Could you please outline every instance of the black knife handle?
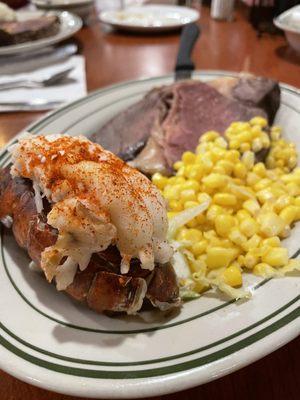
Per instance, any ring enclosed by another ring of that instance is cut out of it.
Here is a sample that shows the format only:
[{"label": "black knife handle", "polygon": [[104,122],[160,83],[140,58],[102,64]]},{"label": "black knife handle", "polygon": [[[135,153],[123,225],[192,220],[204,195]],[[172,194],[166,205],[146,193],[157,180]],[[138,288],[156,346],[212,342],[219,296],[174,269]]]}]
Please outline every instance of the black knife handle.
[{"label": "black knife handle", "polygon": [[190,78],[194,69],[194,64],[191,59],[191,55],[195,44],[200,34],[200,29],[196,23],[191,23],[186,25],[183,29],[181,34],[178,54],[175,68],[175,72],[176,80],[181,79],[185,79]]}]

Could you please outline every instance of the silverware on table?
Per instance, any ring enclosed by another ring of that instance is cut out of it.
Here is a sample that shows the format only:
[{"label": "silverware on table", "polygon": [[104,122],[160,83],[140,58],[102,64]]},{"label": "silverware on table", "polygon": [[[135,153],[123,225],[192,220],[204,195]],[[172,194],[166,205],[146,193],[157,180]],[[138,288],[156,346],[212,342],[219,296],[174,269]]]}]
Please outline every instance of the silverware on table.
[{"label": "silverware on table", "polygon": [[67,77],[74,68],[75,67],[71,67],[64,70],[55,73],[42,80],[18,80],[4,83],[0,83],[0,90],[9,90],[19,88],[38,88],[50,86],[54,85],[60,82]]},{"label": "silverware on table", "polygon": [[44,48],[35,50],[28,52],[12,55],[0,56],[0,66],[2,67],[12,63],[21,62],[19,61],[27,62],[33,59],[39,58],[46,57],[52,62],[60,60],[69,57],[77,52],[78,48],[77,44],[70,43],[65,45],[55,46],[48,46]]},{"label": "silverware on table", "polygon": [[53,109],[58,107],[64,103],[60,101],[49,101],[42,99],[35,99],[27,102],[13,102],[15,101],[7,102],[0,102],[0,112],[6,112],[27,111],[43,111]]}]

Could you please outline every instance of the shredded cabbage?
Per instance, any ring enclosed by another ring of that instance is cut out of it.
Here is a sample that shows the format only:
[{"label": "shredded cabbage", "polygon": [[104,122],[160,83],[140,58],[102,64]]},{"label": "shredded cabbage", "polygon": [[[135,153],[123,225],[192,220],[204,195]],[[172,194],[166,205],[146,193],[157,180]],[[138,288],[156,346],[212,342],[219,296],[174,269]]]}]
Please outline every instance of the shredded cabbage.
[{"label": "shredded cabbage", "polygon": [[169,239],[172,239],[176,233],[177,229],[181,227],[199,215],[208,208],[210,204],[210,200],[208,200],[195,207],[189,208],[184,210],[180,212],[170,220],[169,225],[168,235]]}]

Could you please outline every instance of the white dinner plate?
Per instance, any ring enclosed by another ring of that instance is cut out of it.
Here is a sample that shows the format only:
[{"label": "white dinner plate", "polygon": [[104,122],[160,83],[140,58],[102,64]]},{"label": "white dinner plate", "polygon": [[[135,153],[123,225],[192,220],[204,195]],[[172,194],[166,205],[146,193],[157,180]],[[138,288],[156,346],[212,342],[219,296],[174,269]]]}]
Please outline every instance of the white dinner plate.
[{"label": "white dinner plate", "polygon": [[[97,314],[76,303],[47,283],[43,276],[28,270],[28,256],[17,245],[11,233],[3,229],[1,234],[0,251],[0,368],[22,380],[47,389],[72,395],[100,398],[134,398],[165,394],[199,385],[237,370],[275,350],[297,336],[300,330],[299,315],[300,276],[290,276],[280,279],[265,280],[252,276],[246,277],[246,287],[252,287],[253,299],[246,301],[229,301],[213,291],[208,291],[198,299],[185,303],[180,311],[165,315],[157,311],[145,311],[136,316],[109,317]],[[97,91],[50,114],[27,128],[33,134],[67,133],[73,135],[85,134],[89,136],[115,114],[137,101],[151,88],[172,82],[174,78],[169,76],[123,83]],[[282,85],[282,99],[276,122],[284,127],[284,135],[295,143],[300,152],[300,92],[287,85]],[[293,228],[291,238],[285,241],[291,256],[298,257],[300,226]],[[207,72],[193,74],[196,79],[208,80],[230,73]],[[9,164],[10,158],[7,147],[0,153],[0,167]]]},{"label": "white dinner plate", "polygon": [[199,19],[200,15],[198,11],[194,9],[182,6],[160,5],[141,5],[143,6],[127,7],[123,10],[109,10],[101,12],[99,15],[100,20],[105,23],[109,24],[115,28],[129,31],[144,32],[167,31],[179,28],[189,23],[197,21]]},{"label": "white dinner plate", "polygon": [[58,16],[59,18],[60,25],[58,33],[52,36],[46,38],[14,45],[4,46],[0,46],[0,56],[19,54],[24,52],[28,52],[32,51],[51,45],[55,44],[68,38],[72,36],[81,29],[82,25],[82,21],[80,17],[66,11],[61,12],[57,11],[52,11],[48,13],[37,11],[27,12],[23,12],[18,14],[20,19],[27,19],[37,17],[41,15],[53,14]]}]

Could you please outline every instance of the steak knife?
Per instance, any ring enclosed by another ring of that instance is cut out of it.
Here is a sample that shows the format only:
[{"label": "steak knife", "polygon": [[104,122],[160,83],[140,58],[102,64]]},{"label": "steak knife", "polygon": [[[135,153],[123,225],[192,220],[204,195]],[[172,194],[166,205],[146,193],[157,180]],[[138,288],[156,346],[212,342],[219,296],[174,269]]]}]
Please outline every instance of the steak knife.
[{"label": "steak knife", "polygon": [[192,53],[195,44],[201,32],[201,30],[196,23],[191,23],[186,25],[183,29],[181,34],[179,47],[175,69],[175,81],[187,79],[190,79],[195,66],[191,58]]}]

